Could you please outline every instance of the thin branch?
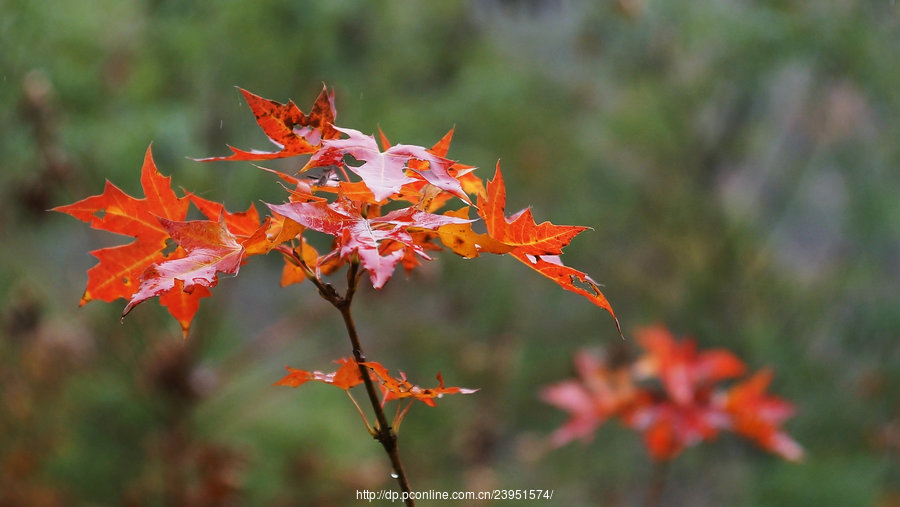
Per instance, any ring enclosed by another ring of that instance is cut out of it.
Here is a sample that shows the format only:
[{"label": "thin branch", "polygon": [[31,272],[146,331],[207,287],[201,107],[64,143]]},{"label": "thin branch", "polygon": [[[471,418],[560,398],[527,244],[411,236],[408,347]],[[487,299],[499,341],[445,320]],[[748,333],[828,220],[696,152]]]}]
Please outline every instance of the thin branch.
[{"label": "thin branch", "polygon": [[[301,266],[319,290],[320,295],[340,311],[352,346],[354,358],[358,364],[365,388],[376,417],[373,434],[374,438],[381,443],[389,457],[393,468],[392,476],[396,478],[403,493],[410,493],[411,489],[399,453],[396,433],[387,420],[376,389],[368,368],[363,364],[366,360],[350,309],[361,275],[359,258],[355,258],[351,260],[347,275],[348,286],[345,294],[342,298],[331,285],[321,281],[315,274],[295,252],[291,251],[293,259]],[[408,507],[415,507],[415,501],[408,497],[405,502]]]}]

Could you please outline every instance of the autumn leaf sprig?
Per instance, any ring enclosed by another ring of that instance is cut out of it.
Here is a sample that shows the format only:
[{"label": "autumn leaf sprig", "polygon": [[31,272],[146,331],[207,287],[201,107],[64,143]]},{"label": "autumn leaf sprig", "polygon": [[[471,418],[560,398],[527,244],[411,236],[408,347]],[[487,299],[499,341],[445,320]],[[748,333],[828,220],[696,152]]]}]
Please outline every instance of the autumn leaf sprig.
[{"label": "autumn leaf sprig", "polygon": [[[332,374],[294,369],[277,384],[296,386],[313,379],[347,389],[362,383],[376,417],[371,423],[354,399],[369,431],[384,446],[403,492],[411,491],[398,454],[396,429],[416,398],[433,407],[435,398],[448,394],[470,394],[475,390],[444,386],[441,375],[436,388],[422,388],[388,374],[387,368],[366,358],[349,308],[365,273],[375,290],[383,288],[400,265],[407,273],[431,258],[431,253],[446,248],[468,259],[487,253],[510,256],[569,291],[579,294],[611,315],[618,331],[619,324],[607,299],[591,276],[561,263],[562,248],[588,227],[536,223],[529,208],[507,216],[505,183],[498,162],[493,179],[486,183],[474,173],[475,168],[447,158],[453,129],[431,147],[390,143],[380,129],[376,137],[335,125],[334,93],[323,86],[308,115],[290,101],[284,105],[240,89],[258,124],[278,150],[268,152],[230,147],[231,155],[196,159],[200,161],[254,161],[306,157],[298,172],[292,174],[260,168],[279,177],[288,193],[284,203],[265,203],[268,212],[262,217],[252,204],[243,212],[229,213],[223,205],[186,192],[180,198],[171,187],[171,178],[161,175],[148,147],[140,173],[144,197],[131,197],[108,181],[102,193],[56,209],[100,229],[133,237],[131,242],[90,252],[99,260],[90,270],[81,303],[127,299],[122,318],[147,299],[156,298],[178,322],[186,338],[201,299],[210,296],[221,275],[237,276],[241,266],[254,256],[276,252],[284,258],[281,286],[308,281],[341,313],[352,347],[352,357],[341,359],[342,367]],[[329,250],[320,252],[308,242],[306,231],[317,231],[333,238]],[[407,398],[411,401],[389,422],[383,412],[384,402]],[[343,268],[346,272],[346,288],[341,294],[327,279]],[[190,205],[198,209],[205,220],[186,220]],[[480,219],[484,233],[472,228]]]}]

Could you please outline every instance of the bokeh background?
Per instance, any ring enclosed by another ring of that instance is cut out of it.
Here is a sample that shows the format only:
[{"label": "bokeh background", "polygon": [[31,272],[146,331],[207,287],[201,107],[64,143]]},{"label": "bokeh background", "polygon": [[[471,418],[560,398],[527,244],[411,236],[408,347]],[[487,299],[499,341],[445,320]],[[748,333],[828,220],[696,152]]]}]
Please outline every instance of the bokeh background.
[{"label": "bokeh background", "polygon": [[235,86],[307,109],[324,82],[336,90],[339,124],[373,134],[379,125],[393,142],[430,145],[456,125],[450,157],[478,167],[486,179],[501,158],[512,210],[531,205],[538,220],[593,226],[568,247],[565,260],[602,282],[629,338],[621,341],[608,314],[506,258],[493,256],[466,261],[446,252],[408,278],[399,273],[382,291],[362,290],[354,310],[368,356],[426,386],[440,370],[450,384],[482,388],[475,396],[443,398],[436,408],[415,405],[401,428],[401,451],[414,489],[546,488],[555,490],[553,504],[641,504],[654,471],[637,434],[610,423],[590,443],[549,450],[545,438],[566,416],[537,400],[539,387],[572,376],[571,356],[583,346],[635,354],[632,329],[659,322],[707,347],[730,348],[755,369],[770,365],[776,372],[772,391],[797,403],[798,413],[785,427],[808,451],[804,464],[787,464],[730,435],[688,450],[671,465],[663,505],[900,505],[900,346],[900,8],[894,1],[678,0],[378,2],[267,0],[204,3],[168,0],[0,0],[0,330],[0,505],[150,505],[226,501],[251,505],[352,505],[357,489],[395,488],[386,458],[342,393],[318,384],[296,389],[272,387],[286,365],[321,370],[350,351],[339,317],[307,284],[279,288],[280,258],[255,259],[204,300],[188,341],[162,308],[150,301],[118,323],[124,302],[77,307],[95,249],[125,240],[46,209],[101,192],[104,178],[139,196],[139,164],[150,141],[159,167],[175,184],[237,209],[286,196],[272,177],[245,163],[197,163],[185,158],[228,154],[225,144],[270,149]]}]

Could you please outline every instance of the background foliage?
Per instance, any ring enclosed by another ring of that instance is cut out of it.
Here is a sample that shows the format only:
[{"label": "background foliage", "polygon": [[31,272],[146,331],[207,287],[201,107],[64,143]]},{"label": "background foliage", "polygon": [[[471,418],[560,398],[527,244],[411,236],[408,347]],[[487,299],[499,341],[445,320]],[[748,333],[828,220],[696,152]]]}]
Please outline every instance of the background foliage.
[{"label": "background foliage", "polygon": [[[900,502],[900,199],[900,65],[900,7],[887,0],[861,2],[630,0],[607,1],[315,2],[268,0],[206,4],[169,0],[71,2],[0,0],[0,306],[0,503],[151,503],[177,497],[197,501],[231,495],[249,504],[353,504],[356,489],[392,487],[387,462],[364,431],[352,405],[329,388],[274,389],[286,363],[321,368],[349,351],[338,318],[307,284],[279,289],[280,258],[253,263],[204,301],[188,342],[157,305],[144,305],[119,325],[119,304],[76,306],[93,259],[84,252],[118,241],[45,209],[100,192],[105,177],[134,195],[144,150],[151,139],[158,166],[174,183],[239,210],[252,200],[278,201],[284,192],[269,176],[241,163],[198,164],[183,158],[227,154],[226,144],[268,148],[234,85],[306,109],[324,82],[335,87],[339,123],[372,133],[379,124],[393,142],[429,145],[457,126],[449,157],[480,166],[483,179],[500,157],[511,196],[510,210],[533,204],[537,218],[595,227],[567,248],[568,263],[601,281],[626,331],[660,321],[702,345],[731,348],[753,368],[771,365],[777,373],[772,391],[797,402],[800,414],[786,427],[808,450],[804,465],[785,464],[734,438],[691,449],[673,464],[665,500],[672,505],[861,505]],[[414,408],[401,430],[401,450],[415,490],[547,487],[563,503],[633,504],[642,500],[652,471],[638,436],[608,424],[592,443],[548,451],[544,439],[566,416],[536,400],[538,387],[571,375],[571,355],[580,347],[604,347],[618,354],[635,354],[634,340],[621,341],[606,313],[504,258],[459,259],[447,253],[407,280],[399,275],[380,292],[363,291],[355,311],[369,357],[426,382],[439,369],[450,384],[483,388],[477,395]]]}]

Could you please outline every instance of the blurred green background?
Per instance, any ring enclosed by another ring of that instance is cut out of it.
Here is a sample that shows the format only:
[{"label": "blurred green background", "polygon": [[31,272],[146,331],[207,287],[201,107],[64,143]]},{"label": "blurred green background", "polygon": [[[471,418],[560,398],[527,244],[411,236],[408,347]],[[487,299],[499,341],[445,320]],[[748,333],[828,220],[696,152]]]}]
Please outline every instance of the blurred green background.
[{"label": "blurred green background", "polygon": [[[280,258],[256,259],[204,300],[188,341],[162,307],[148,302],[119,323],[123,302],[77,306],[95,250],[125,240],[46,209],[101,192],[104,178],[137,196],[142,155],[150,141],[160,170],[181,186],[236,210],[286,198],[275,179],[245,163],[196,163],[184,158],[228,154],[226,145],[271,149],[234,86],[307,109],[324,82],[335,88],[339,125],[373,133],[379,125],[393,142],[430,145],[456,125],[450,157],[479,167],[484,179],[502,158],[511,211],[531,204],[538,220],[593,226],[568,247],[565,260],[602,282],[625,330],[660,322],[708,347],[729,347],[755,369],[770,365],[777,371],[772,391],[796,402],[799,413],[785,427],[808,451],[804,464],[787,464],[728,434],[687,451],[672,464],[663,505],[900,505],[900,74],[900,8],[893,1],[683,0],[369,2],[101,0],[91,2],[0,0],[0,317],[0,505],[146,505],[227,502],[252,505],[353,505],[357,489],[395,488],[386,458],[342,393],[318,384],[295,389],[273,387],[286,365],[321,370],[350,351],[338,316],[307,283],[279,289]],[[634,340],[620,340],[608,314],[506,258],[493,256],[466,261],[446,252],[408,278],[399,273],[382,291],[362,290],[354,310],[368,356],[426,386],[440,370],[449,384],[482,388],[476,395],[444,398],[436,408],[415,405],[401,428],[401,451],[414,489],[546,488],[558,505],[635,505],[644,500],[653,470],[638,435],[612,423],[602,428],[592,443],[548,450],[545,438],[566,416],[536,399],[540,386],[572,376],[571,355],[582,346],[636,352]]]}]

